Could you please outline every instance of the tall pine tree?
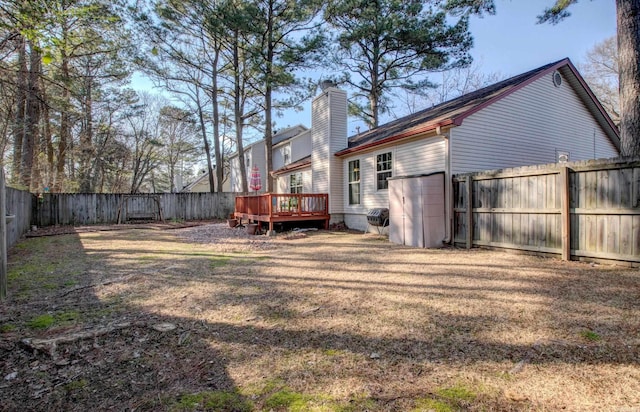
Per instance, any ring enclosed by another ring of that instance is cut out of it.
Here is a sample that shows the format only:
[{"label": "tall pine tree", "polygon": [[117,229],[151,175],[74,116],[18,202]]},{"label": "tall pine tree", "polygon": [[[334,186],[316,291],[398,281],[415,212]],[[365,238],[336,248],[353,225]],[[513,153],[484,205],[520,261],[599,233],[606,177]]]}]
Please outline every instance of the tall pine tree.
[{"label": "tall pine tree", "polygon": [[337,68],[347,73],[341,80],[357,90],[350,106],[351,113],[362,119],[371,127],[378,126],[381,114],[387,110],[388,95],[393,88],[402,88],[415,91],[431,86],[425,75],[429,72],[467,66],[472,61],[468,53],[472,45],[472,38],[467,24],[470,14],[494,13],[493,0],[372,0],[332,0],[326,9],[325,18],[337,32],[337,41],[333,51],[333,61]]}]

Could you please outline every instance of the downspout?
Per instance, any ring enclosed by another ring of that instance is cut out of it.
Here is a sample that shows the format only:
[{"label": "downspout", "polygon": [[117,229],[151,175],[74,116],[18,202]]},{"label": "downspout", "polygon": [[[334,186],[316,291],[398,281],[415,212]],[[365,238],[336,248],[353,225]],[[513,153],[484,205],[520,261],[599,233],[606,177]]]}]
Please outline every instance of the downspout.
[{"label": "downspout", "polygon": [[[444,141],[445,147],[445,206],[445,237],[443,240],[443,244],[450,244],[452,241],[452,228],[453,222],[452,215],[453,217],[452,202],[452,179],[451,172],[450,149],[450,136],[446,133],[441,135]],[[440,134],[439,126],[436,131]],[[447,132],[450,133],[451,129]]]}]

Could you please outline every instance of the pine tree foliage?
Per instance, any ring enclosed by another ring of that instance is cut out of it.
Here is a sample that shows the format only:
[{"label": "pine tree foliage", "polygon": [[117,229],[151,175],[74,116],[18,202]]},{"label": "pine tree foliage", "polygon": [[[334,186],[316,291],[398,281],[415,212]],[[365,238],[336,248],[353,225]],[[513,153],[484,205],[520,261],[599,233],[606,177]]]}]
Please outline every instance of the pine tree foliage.
[{"label": "pine tree foliage", "polygon": [[415,91],[433,87],[426,73],[464,67],[471,63],[469,51],[473,44],[468,24],[470,14],[494,13],[493,1],[464,0],[438,1],[410,0],[333,0],[327,8],[325,18],[337,32],[337,42],[333,52],[335,66],[345,70],[346,74],[340,81],[346,83],[357,91],[350,105],[351,113],[361,118],[371,127],[377,127],[380,115],[388,111],[390,92],[398,88]]}]

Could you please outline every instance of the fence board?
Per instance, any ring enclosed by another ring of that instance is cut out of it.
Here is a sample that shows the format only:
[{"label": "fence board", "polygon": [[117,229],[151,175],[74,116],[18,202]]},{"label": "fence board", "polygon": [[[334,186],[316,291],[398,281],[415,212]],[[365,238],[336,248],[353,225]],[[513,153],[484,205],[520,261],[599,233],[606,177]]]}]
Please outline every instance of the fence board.
[{"label": "fence board", "polygon": [[627,215],[621,215],[620,218],[620,249],[619,253],[623,255],[631,255],[633,252],[633,230],[632,232],[633,224],[633,216]]},{"label": "fence board", "polygon": [[597,201],[596,206],[598,208],[608,208],[610,202],[608,196],[610,194],[609,190],[608,173],[610,171],[598,171],[597,174],[596,187],[597,185],[597,193],[596,197]]},{"label": "fence board", "polygon": [[571,239],[570,237],[571,244],[570,248],[573,250],[577,250],[586,248],[587,236],[587,230],[583,230],[585,229],[587,224],[586,221],[587,217],[583,215],[575,214],[571,214],[571,223],[570,227],[571,231]]},{"label": "fence board", "polygon": [[607,252],[610,253],[620,253],[619,244],[620,216],[607,216]]},{"label": "fence board", "polygon": [[635,256],[640,256],[640,216],[633,216],[633,231],[632,229],[633,235],[633,250],[632,255]]},{"label": "fence board", "polygon": [[636,168],[634,168],[634,173],[632,189],[632,207],[636,208],[640,207],[640,167]]},{"label": "fence board", "polygon": [[6,240],[8,248],[16,244],[22,235],[30,229],[31,225],[33,206],[37,200],[34,195],[28,192],[6,187],[6,213],[15,217],[12,220],[8,221],[6,227]]},{"label": "fence board", "polygon": [[[586,233],[586,242],[584,250],[596,250],[598,242],[597,241],[597,216],[588,215],[585,216],[586,224],[586,228],[584,229]],[[578,227],[577,230],[581,230]]]},{"label": "fence board", "polygon": [[[640,263],[640,159],[607,160],[566,163],[562,166],[555,164],[467,174],[453,177],[455,191],[457,185],[469,184],[473,187],[476,198],[470,208],[464,196],[458,190],[455,219],[467,218],[466,213],[471,213],[474,222],[466,223],[474,228],[473,244],[495,246],[560,253],[565,245],[564,256],[601,258]],[[564,166],[568,167],[567,203],[561,202],[564,191],[559,170]],[[561,213],[562,204],[568,204],[567,220],[568,229],[563,242]],[[456,242],[465,238],[463,232],[453,234]],[[465,230],[464,225],[454,222],[454,231]],[[469,178],[471,183],[462,183]]]},{"label": "fence board", "polygon": [[596,185],[597,179],[597,172],[588,172],[584,174],[586,181],[586,191],[583,193],[585,197],[585,208],[590,209],[595,209],[597,206],[597,183]]},{"label": "fence board", "polygon": [[[169,194],[142,194],[138,195],[116,194],[44,194],[38,205],[34,221],[38,226],[69,225],[112,224],[118,223],[118,212],[122,213],[121,220],[126,222],[126,214],[132,215],[159,214],[161,209],[164,220],[202,220],[227,217],[233,212],[235,193],[181,193]],[[160,205],[159,211],[156,198]]]}]

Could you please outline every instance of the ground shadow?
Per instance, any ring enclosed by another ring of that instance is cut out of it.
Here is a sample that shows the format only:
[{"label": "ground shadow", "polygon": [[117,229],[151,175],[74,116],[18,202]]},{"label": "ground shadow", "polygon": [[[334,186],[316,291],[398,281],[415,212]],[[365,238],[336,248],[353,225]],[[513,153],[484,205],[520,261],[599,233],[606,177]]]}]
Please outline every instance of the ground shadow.
[{"label": "ground shadow", "polygon": [[[144,242],[149,233],[100,235],[107,247],[87,248],[76,235],[31,242],[15,256],[23,265],[10,284],[11,299],[2,305],[1,324],[16,324],[16,330],[1,334],[2,376],[18,373],[0,385],[0,392],[7,409],[59,410],[114,409],[158,410],[185,409],[208,410],[279,409],[268,406],[270,381],[299,382],[301,392],[327,379],[325,375],[364,381],[368,397],[374,404],[358,404],[353,394],[333,406],[353,406],[353,410],[403,410],[421,396],[435,396],[436,388],[410,384],[400,387],[389,379],[419,380],[443,365],[458,372],[477,365],[502,365],[491,373],[506,373],[524,363],[543,368],[560,364],[581,365],[605,364],[638,367],[640,355],[623,335],[637,333],[638,320],[591,316],[580,328],[603,336],[605,340],[541,338],[534,343],[489,339],[488,332],[514,321],[508,314],[499,317],[493,311],[470,313],[431,309],[423,318],[384,319],[381,293],[413,300],[401,301],[405,310],[422,313],[429,300],[457,298],[463,306],[517,305],[522,298],[540,300],[538,317],[547,317],[550,335],[576,327],[568,319],[578,311],[594,310],[600,306],[635,313],[639,305],[631,288],[638,287],[638,278],[625,272],[607,282],[613,272],[588,269],[576,272],[569,262],[551,266],[536,275],[526,273],[534,268],[523,264],[519,276],[526,287],[506,284],[510,262],[489,264],[472,275],[463,272],[474,265],[465,261],[425,266],[423,258],[403,260],[404,269],[391,269],[363,277],[347,267],[352,249],[346,243],[335,249],[329,262],[316,248],[327,246],[314,239],[316,252],[293,242],[273,253],[241,254],[211,252],[194,246],[188,250],[163,249],[154,242]],[[128,325],[93,338],[59,345],[54,352],[33,351],[19,341],[26,335],[43,338],[123,323]],[[261,370],[252,372],[263,377],[262,386],[250,394],[233,379],[230,368],[241,363]],[[489,409],[550,408],[493,394],[482,402]],[[28,326],[36,314],[49,314],[60,322],[45,330]],[[384,244],[367,243],[365,248],[373,260],[393,256]],[[215,407],[204,407],[203,393],[232,394],[232,398]],[[184,295],[157,296],[152,306],[145,298],[156,291],[189,289]],[[125,251],[107,243],[132,240],[132,247]],[[380,331],[388,322],[401,324],[405,330]],[[331,323],[333,319],[350,319],[361,316],[362,323]],[[337,301],[332,297],[344,292],[354,300]],[[480,287],[466,284],[473,275],[480,280]],[[401,275],[413,284],[388,279]],[[156,325],[171,324],[170,330],[155,330]],[[620,299],[621,288],[627,288],[627,297]],[[171,245],[171,237],[162,237],[161,242]],[[166,314],[171,310],[179,310],[181,315]],[[37,270],[48,261],[46,271]],[[465,410],[463,402],[453,406]]]},{"label": "ground shadow", "polygon": [[[227,372],[227,363],[224,357],[214,349],[193,320],[163,316],[126,304],[117,296],[112,299],[101,299],[93,292],[101,285],[132,274],[130,270],[103,263],[108,252],[87,255],[77,234],[31,239],[18,245],[11,253],[9,299],[0,305],[0,323],[4,333],[0,334],[0,372],[5,379],[0,383],[1,410],[78,411],[95,410],[220,410],[239,411],[252,409],[250,403],[241,395]],[[35,344],[50,339],[84,334],[88,336],[55,344]]]}]

